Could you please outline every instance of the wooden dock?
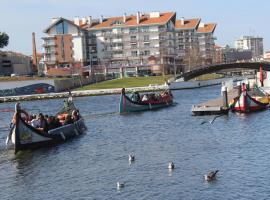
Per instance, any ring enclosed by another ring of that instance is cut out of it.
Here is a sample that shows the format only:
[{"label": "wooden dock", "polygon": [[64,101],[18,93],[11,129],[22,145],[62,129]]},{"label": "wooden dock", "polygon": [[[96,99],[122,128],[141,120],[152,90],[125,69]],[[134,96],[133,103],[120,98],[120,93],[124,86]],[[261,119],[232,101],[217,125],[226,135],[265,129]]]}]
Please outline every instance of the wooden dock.
[{"label": "wooden dock", "polygon": [[228,92],[227,95],[227,103],[224,102],[224,97],[222,96],[218,98],[209,100],[209,101],[198,104],[192,106],[192,110],[191,110],[193,115],[213,115],[224,114],[228,113],[229,109],[228,102],[229,102],[233,99],[239,96],[239,88],[234,88],[233,90]]}]

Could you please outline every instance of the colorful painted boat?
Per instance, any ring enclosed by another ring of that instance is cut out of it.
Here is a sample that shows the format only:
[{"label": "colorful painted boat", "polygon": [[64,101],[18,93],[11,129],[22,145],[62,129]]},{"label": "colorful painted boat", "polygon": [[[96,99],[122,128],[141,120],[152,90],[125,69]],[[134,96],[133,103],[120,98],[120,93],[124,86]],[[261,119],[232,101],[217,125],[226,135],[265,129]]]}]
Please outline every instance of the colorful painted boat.
[{"label": "colorful painted boat", "polygon": [[[11,141],[14,147],[15,154],[19,151],[29,149],[33,149],[45,146],[48,146],[67,141],[68,139],[76,137],[84,133],[87,129],[85,125],[84,120],[82,117],[76,121],[70,124],[60,126],[60,127],[50,130],[46,132],[39,130],[26,123],[23,115],[28,114],[23,110],[21,108],[18,102],[15,107],[15,113],[13,119],[13,125],[7,138],[6,143],[7,145]],[[64,107],[56,114],[67,114],[71,112],[76,109],[73,103],[72,99],[69,98],[69,100],[65,102]]]},{"label": "colorful painted boat", "polygon": [[231,103],[230,101],[230,107],[232,111],[247,113],[266,109],[269,103],[269,99],[267,95],[266,95],[262,92],[260,92],[258,88],[254,88],[257,90],[253,91],[247,91],[246,85],[244,84],[242,84],[242,91],[239,97],[235,98]]},{"label": "colorful painted boat", "polygon": [[122,90],[119,107],[119,112],[121,113],[125,113],[143,111],[166,107],[171,106],[173,103],[173,97],[169,89],[162,92],[158,93],[146,93],[142,95],[141,95],[137,92],[134,93],[129,96],[125,93],[125,89],[123,88]]}]

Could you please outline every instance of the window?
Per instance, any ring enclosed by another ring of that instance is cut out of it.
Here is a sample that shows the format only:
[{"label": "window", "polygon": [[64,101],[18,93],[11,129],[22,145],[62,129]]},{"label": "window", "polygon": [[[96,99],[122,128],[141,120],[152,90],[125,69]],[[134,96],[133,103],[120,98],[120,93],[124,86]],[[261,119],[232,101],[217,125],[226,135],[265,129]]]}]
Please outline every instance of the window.
[{"label": "window", "polygon": [[137,51],[131,51],[131,56],[137,56]]},{"label": "window", "polygon": [[150,47],[150,43],[148,42],[149,43],[144,43],[144,47]]},{"label": "window", "polygon": [[59,34],[67,34],[68,32],[68,25],[66,21],[63,21],[59,23],[56,25],[56,33]]},{"label": "window", "polygon": [[143,38],[144,36],[144,41],[149,41],[149,35],[144,35]]},{"label": "window", "polygon": [[136,39],[137,41],[136,36],[130,36],[130,40],[132,41],[136,41]]},{"label": "window", "polygon": [[135,43],[133,44],[131,44],[131,48],[134,49],[138,48],[137,47],[137,44]]},{"label": "window", "polygon": [[149,27],[141,27],[141,32],[149,32]]},{"label": "window", "polygon": [[147,51],[144,51],[144,55],[146,55],[146,56],[150,55],[150,51],[149,50],[145,50]]},{"label": "window", "polygon": [[137,32],[137,28],[130,28],[130,33],[136,33]]}]

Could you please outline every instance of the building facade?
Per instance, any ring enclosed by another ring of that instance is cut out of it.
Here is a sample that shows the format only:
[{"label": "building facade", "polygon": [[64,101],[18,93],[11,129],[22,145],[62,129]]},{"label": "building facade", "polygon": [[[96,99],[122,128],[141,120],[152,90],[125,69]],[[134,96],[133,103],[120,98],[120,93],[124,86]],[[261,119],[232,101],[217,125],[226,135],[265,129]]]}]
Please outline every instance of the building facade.
[{"label": "building facade", "polygon": [[235,43],[235,48],[239,50],[251,50],[252,54],[252,58],[254,59],[258,59],[263,57],[264,50],[263,47],[263,38],[259,37],[249,36],[243,36],[243,37],[236,40]]},{"label": "building facade", "polygon": [[28,75],[33,73],[32,65],[30,56],[22,55],[24,54],[8,51],[0,51],[0,75],[5,76],[10,76],[11,74],[22,75]]},{"label": "building facade", "polygon": [[214,39],[213,35],[216,24],[200,24],[200,19],[184,20],[186,19],[176,20],[176,12],[166,12],[162,13],[158,12],[143,13],[137,12],[136,15],[125,15],[118,17],[108,17],[106,18],[102,16],[98,19],[92,19],[92,17],[76,18],[72,21],[61,18],[55,19],[49,27],[44,31],[48,36],[43,38],[43,44],[45,52],[44,60],[49,72],[53,72],[62,68],[66,69],[79,67],[83,70],[87,70],[93,73],[104,73],[117,74],[124,76],[154,73],[159,74],[178,73],[185,70],[185,62],[187,54],[194,55],[193,51],[197,51],[197,57],[201,56],[205,62],[211,63],[214,56]]},{"label": "building facade", "polygon": [[44,54],[45,72],[49,75],[59,75],[80,74],[81,72],[81,68],[87,63],[85,48],[85,31],[80,28],[80,22],[78,18],[74,18],[74,22],[66,19],[60,18],[54,18],[51,25],[43,31],[48,35],[42,38],[43,40]]}]

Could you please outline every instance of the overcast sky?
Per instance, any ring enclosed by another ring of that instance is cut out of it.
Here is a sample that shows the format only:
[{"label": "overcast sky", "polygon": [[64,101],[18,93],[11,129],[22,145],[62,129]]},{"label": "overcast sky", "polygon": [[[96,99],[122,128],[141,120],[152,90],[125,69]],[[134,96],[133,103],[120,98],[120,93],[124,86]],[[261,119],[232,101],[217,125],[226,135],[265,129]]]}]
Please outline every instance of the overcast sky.
[{"label": "overcast sky", "polygon": [[130,14],[136,14],[137,11],[143,12],[158,11],[162,12],[173,11],[177,13],[177,18],[185,17],[186,18],[201,18],[202,22],[209,23],[217,23],[217,27],[214,35],[217,37],[216,44],[223,46],[227,44],[233,45],[236,38],[246,35],[260,36],[264,38],[264,51],[270,50],[270,26],[268,22],[270,17],[270,0],[226,0],[221,1],[211,0],[205,0],[201,1],[197,0],[135,0],[131,1],[125,0],[37,0],[0,0],[0,31],[8,33],[10,37],[9,45],[2,50],[10,50],[26,54],[31,56],[31,33],[35,31],[36,35],[37,51],[42,52],[41,42],[41,37],[44,36],[43,30],[49,25],[52,17],[62,17],[72,19],[76,16],[92,16],[93,18],[100,17],[100,15],[107,16],[121,16],[125,13]]}]

